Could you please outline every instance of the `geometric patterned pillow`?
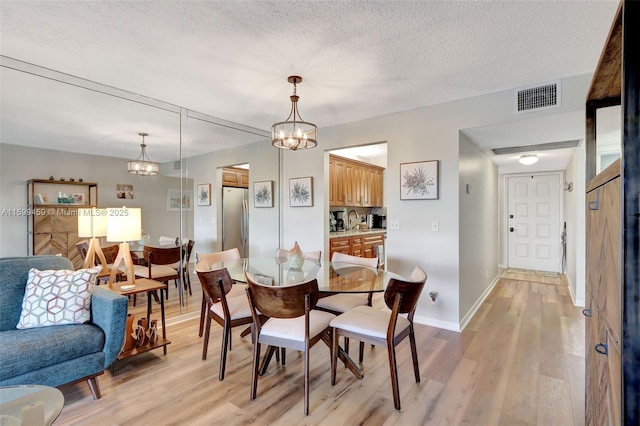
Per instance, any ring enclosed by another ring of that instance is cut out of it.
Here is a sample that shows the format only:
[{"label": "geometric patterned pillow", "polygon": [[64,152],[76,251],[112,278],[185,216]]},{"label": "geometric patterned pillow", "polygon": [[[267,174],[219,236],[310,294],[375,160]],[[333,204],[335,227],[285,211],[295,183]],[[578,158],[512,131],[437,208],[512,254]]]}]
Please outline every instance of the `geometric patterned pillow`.
[{"label": "geometric patterned pillow", "polygon": [[92,291],[96,281],[96,276],[103,267],[98,266],[93,268],[74,271],[68,270],[39,270],[35,268],[30,269],[22,306],[21,318],[16,328],[21,329],[65,324],[84,323],[90,320],[90,304]]}]

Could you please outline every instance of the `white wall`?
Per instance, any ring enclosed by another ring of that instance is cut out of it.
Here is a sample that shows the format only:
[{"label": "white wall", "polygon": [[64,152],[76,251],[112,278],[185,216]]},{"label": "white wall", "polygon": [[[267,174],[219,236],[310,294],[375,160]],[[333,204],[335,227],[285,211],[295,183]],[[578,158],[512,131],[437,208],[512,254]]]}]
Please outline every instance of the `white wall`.
[{"label": "white wall", "polygon": [[567,255],[565,272],[568,280],[572,298],[575,305],[580,306],[585,306],[585,269],[586,255],[585,228],[586,224],[585,211],[585,167],[586,155],[584,142],[582,142],[571,159],[565,172],[565,181],[574,183],[572,192],[564,191],[563,195],[564,203],[564,220],[567,224]]},{"label": "white wall", "polygon": [[[180,232],[180,212],[167,211],[166,203],[167,188],[180,188],[180,178],[160,176],[138,176],[126,172],[126,160],[110,157],[88,155],[26,147],[1,143],[0,148],[0,190],[0,210],[27,208],[27,181],[34,178],[47,180],[52,174],[57,180],[61,177],[78,179],[82,177],[85,182],[98,182],[98,207],[114,207],[123,205],[142,208],[142,226],[145,232],[149,234],[152,242],[157,242],[160,235],[178,236]],[[17,256],[27,255],[27,219],[7,213],[0,216],[0,256]],[[125,200],[116,198],[116,184],[133,184],[134,198]],[[190,238],[193,234],[191,215],[184,215],[184,238]],[[186,181],[187,186],[191,186],[191,181]]]},{"label": "white wall", "polygon": [[[212,187],[212,206],[195,206],[194,211],[194,228],[195,252],[205,253],[217,251],[222,249],[221,232],[222,207],[221,202],[222,196],[221,167],[249,163],[249,257],[272,257],[279,246],[280,231],[279,218],[280,195],[278,191],[279,179],[279,150],[273,148],[270,142],[265,141],[189,158],[188,162],[188,174],[195,184],[210,183]],[[253,200],[253,183],[257,181],[274,181],[274,208],[255,208]]]},{"label": "white wall", "polygon": [[[384,194],[388,221],[399,220],[400,230],[387,232],[387,265],[390,270],[407,276],[416,264],[426,270],[429,276],[425,293],[420,300],[415,321],[455,330],[460,329],[461,308],[460,279],[460,223],[459,136],[460,129],[522,120],[522,116],[513,113],[513,91],[500,92],[378,117],[351,123],[319,129],[319,147],[312,151],[284,152],[282,184],[286,185],[289,178],[308,176],[314,177],[314,206],[307,208],[290,208],[285,198],[282,214],[283,220],[283,246],[289,246],[297,239],[304,251],[324,246],[324,252],[328,252],[328,228],[325,221],[329,211],[326,189],[328,184],[328,150],[386,141],[388,150]],[[440,160],[440,200],[404,201],[399,200],[399,164],[423,160]],[[559,109],[532,113],[545,115],[584,109],[584,99],[590,78],[585,75],[563,80],[563,104]],[[436,288],[440,294],[440,305],[431,305],[426,292]],[[436,219],[439,223],[439,233],[431,232],[431,224]],[[465,297],[465,307],[471,302]]]},{"label": "white wall", "polygon": [[498,176],[497,169],[493,162],[470,141],[464,134],[460,132],[460,158],[459,162],[460,180],[460,219],[459,223],[460,245],[460,320],[464,326],[475,312],[483,299],[490,291],[498,276]]}]

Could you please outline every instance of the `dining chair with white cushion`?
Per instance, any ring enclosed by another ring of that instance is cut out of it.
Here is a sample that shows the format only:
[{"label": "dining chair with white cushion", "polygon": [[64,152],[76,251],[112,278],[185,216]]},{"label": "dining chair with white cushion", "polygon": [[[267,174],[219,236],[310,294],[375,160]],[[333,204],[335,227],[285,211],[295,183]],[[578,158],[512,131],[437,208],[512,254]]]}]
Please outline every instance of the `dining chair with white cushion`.
[{"label": "dining chair with white cushion", "polygon": [[[359,306],[371,306],[373,293],[368,293],[354,294],[342,293],[332,295],[319,299],[316,308],[325,311],[338,315],[346,312]],[[334,272],[340,273],[340,269],[344,269],[352,267],[355,265],[367,267],[373,270],[377,270],[378,262],[378,258],[364,258],[341,253],[335,251],[331,261]],[[362,363],[364,354],[364,343],[360,342],[359,351],[359,361]],[[348,354],[349,348],[349,339],[345,336],[344,349]]]},{"label": "dining chair with white cushion", "polygon": [[234,282],[226,268],[211,270],[209,265],[202,260],[196,267],[196,272],[202,287],[209,308],[206,321],[203,346],[202,359],[206,360],[212,319],[223,327],[219,371],[219,381],[224,380],[227,352],[230,348],[231,333],[233,327],[251,324],[253,319],[246,295],[227,298]]},{"label": "dining chair with white cushion", "polygon": [[[208,265],[208,269],[211,269],[211,266],[219,262],[238,260],[241,260],[240,251],[236,248],[210,253],[196,253],[196,261],[203,268],[202,261]],[[207,302],[203,292],[201,307],[199,330],[199,336],[202,337],[203,333],[207,309]],[[236,283],[232,287],[230,291],[227,295],[228,298],[239,296],[246,297],[245,293],[246,285]]]},{"label": "dining chair with white cushion", "polygon": [[[397,410],[401,409],[395,347],[408,336],[409,339],[416,383],[420,383],[420,377],[413,319],[418,300],[426,282],[427,275],[421,268],[416,267],[408,281],[391,278],[384,293],[384,302],[391,311],[378,309],[370,306],[360,306],[336,317],[331,323],[333,330],[331,378],[332,386],[336,381],[337,360],[338,336],[350,337],[374,345],[387,345],[394,405]],[[407,314],[406,317],[399,314]]]},{"label": "dining chair with white cushion", "polygon": [[[316,279],[304,283],[287,286],[267,286],[257,283],[251,274],[246,273],[248,285],[247,294],[254,321],[253,332],[254,350],[250,399],[254,400],[257,395],[257,385],[258,375],[263,375],[266,371],[270,360],[278,348],[287,348],[303,352],[304,358],[304,413],[308,416],[309,408],[309,349],[322,340],[323,336],[330,337],[331,329],[328,324],[336,317],[332,314],[313,309],[318,298],[318,284]],[[259,366],[261,344],[268,344],[261,368]],[[268,318],[262,325],[259,318],[260,313]]]}]

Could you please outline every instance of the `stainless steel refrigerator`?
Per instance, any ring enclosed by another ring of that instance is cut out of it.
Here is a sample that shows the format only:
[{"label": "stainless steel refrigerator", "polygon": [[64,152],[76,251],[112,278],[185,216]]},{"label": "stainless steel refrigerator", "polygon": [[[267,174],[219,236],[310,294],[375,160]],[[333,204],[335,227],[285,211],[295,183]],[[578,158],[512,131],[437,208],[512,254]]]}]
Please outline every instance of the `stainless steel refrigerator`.
[{"label": "stainless steel refrigerator", "polygon": [[224,187],[222,201],[222,250],[238,248],[242,257],[248,257],[248,189],[242,188]]}]

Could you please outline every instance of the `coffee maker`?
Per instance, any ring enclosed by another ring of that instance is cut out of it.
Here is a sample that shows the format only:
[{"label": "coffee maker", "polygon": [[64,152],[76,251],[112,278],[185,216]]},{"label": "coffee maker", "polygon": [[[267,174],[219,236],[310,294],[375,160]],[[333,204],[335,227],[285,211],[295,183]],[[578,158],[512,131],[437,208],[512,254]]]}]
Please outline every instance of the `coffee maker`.
[{"label": "coffee maker", "polygon": [[344,231],[345,229],[344,216],[344,211],[336,211],[335,213],[334,211],[336,218],[336,230],[339,231]]}]

